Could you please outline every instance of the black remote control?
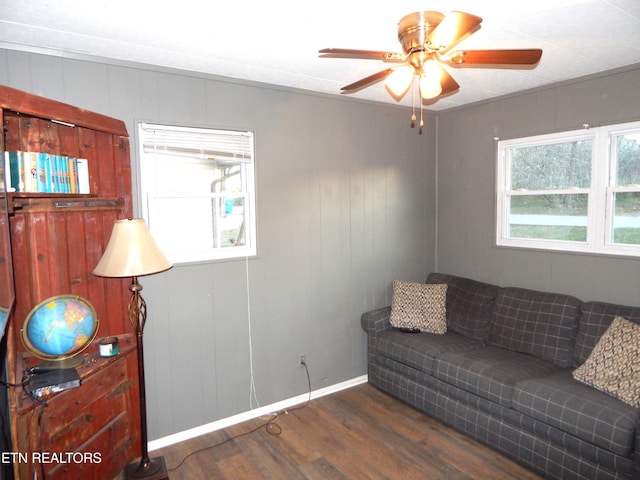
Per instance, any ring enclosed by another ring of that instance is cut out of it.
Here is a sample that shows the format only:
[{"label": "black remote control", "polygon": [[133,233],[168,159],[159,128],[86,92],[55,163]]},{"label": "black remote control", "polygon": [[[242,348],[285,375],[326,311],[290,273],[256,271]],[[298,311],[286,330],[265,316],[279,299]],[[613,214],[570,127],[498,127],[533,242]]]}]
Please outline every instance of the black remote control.
[{"label": "black remote control", "polygon": [[419,333],[421,329],[417,328],[405,327],[400,327],[399,330],[404,333]]}]

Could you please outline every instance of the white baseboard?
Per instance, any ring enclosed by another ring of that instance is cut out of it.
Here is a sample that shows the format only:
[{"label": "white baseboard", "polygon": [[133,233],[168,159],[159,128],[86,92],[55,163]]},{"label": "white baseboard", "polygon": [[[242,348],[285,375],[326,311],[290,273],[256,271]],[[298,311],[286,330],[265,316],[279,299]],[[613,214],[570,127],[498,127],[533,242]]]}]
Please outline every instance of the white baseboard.
[{"label": "white baseboard", "polygon": [[[149,442],[148,447],[149,451],[155,450],[212,432],[262,416],[272,414],[303,403],[309,399],[309,394],[305,393],[267,406],[261,407],[197,427],[180,432]],[[319,389],[311,392],[311,399],[318,398],[367,382],[368,376],[364,375],[340,383]]]}]

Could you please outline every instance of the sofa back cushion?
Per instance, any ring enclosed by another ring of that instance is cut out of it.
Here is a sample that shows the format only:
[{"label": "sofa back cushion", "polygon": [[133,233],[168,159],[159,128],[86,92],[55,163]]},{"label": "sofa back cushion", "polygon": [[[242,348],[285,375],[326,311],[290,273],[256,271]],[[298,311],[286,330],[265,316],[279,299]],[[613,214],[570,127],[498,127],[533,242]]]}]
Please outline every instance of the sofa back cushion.
[{"label": "sofa back cushion", "polygon": [[447,329],[475,340],[487,341],[491,314],[495,297],[498,290],[497,286],[469,279],[441,273],[431,273],[428,277],[426,283],[433,284],[447,283],[448,287],[446,299],[446,311]]},{"label": "sofa back cushion", "polygon": [[490,329],[489,344],[532,355],[551,362],[561,367],[573,367],[573,348],[578,326],[578,319],[580,308],[580,302],[577,298],[567,295],[541,292],[513,287],[499,289],[497,294]]},{"label": "sofa back cushion", "polygon": [[586,361],[593,349],[612,322],[615,317],[619,316],[636,323],[640,323],[640,307],[625,306],[601,302],[586,302],[581,305],[581,314],[574,352],[575,365],[580,365]]}]

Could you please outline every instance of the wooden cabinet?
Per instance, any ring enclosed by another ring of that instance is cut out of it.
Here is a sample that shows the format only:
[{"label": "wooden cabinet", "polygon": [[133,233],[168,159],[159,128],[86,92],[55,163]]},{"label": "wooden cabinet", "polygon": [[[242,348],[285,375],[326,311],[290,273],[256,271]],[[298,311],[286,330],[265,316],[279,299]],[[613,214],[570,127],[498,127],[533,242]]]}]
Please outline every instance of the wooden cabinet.
[{"label": "wooden cabinet", "polygon": [[12,452],[27,455],[29,462],[16,461],[13,468],[17,478],[27,480],[38,466],[32,465],[33,452],[69,454],[73,452],[98,452],[103,462],[74,464],[51,462],[46,464],[47,478],[110,479],[140,453],[136,349],[127,315],[128,279],[103,279],[92,274],[107,244],[115,220],[132,216],[129,139],[124,122],[0,85],[0,115],[3,123],[2,150],[41,152],[87,159],[91,194],[9,193],[8,200],[10,214],[11,248],[16,298],[14,310],[7,328],[7,372],[9,382],[19,383],[27,365],[33,366],[37,359],[29,356],[20,338],[20,332],[25,318],[34,306],[51,296],[66,294],[79,295],[89,300],[95,308],[100,324],[97,338],[116,336],[122,339],[121,353],[114,358],[100,359],[95,344],[88,348],[84,365],[78,368],[82,380],[82,386],[50,396],[39,425],[39,406],[19,389],[11,388],[8,393],[12,436]]},{"label": "wooden cabinet", "polygon": [[[83,364],[77,369],[81,379],[81,386],[48,397],[46,407],[35,402],[24,392],[18,398],[16,422],[17,452],[30,452],[17,463],[19,478],[30,478],[35,469],[42,479],[41,468],[47,480],[86,479],[113,479],[131,459],[131,455],[140,441],[137,430],[139,424],[138,409],[138,387],[136,377],[137,358],[135,348],[135,337],[130,334],[119,337],[120,355],[102,359],[95,344],[85,352]],[[37,364],[40,360],[24,354],[17,357],[24,370]]]}]

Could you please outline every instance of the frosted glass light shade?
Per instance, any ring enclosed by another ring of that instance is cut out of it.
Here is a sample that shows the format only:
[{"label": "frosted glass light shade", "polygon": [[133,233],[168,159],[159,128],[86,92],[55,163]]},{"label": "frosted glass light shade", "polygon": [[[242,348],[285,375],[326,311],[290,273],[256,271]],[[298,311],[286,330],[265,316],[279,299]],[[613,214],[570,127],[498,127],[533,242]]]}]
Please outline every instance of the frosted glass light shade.
[{"label": "frosted glass light shade", "polygon": [[442,91],[442,87],[440,81],[443,73],[440,66],[434,60],[428,60],[423,66],[422,73],[420,79],[420,92],[423,99],[431,99],[437,97]]},{"label": "frosted glass light shade", "polygon": [[442,92],[442,88],[439,80],[433,77],[421,76],[419,86],[420,84],[420,93],[423,99],[431,99],[437,97]]},{"label": "frosted glass light shade", "polygon": [[385,84],[392,94],[397,97],[402,97],[409,88],[412,83],[415,72],[414,68],[408,65],[403,65],[396,68],[386,79]]},{"label": "frosted glass light shade", "polygon": [[131,277],[147,275],[167,270],[173,266],[158,247],[150,233],[143,219],[124,219],[115,221],[109,242],[102,257],[93,272],[96,276],[109,277]]}]

